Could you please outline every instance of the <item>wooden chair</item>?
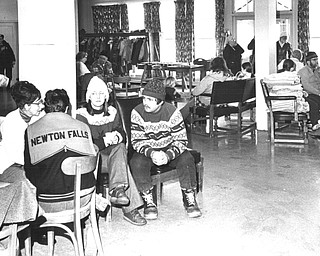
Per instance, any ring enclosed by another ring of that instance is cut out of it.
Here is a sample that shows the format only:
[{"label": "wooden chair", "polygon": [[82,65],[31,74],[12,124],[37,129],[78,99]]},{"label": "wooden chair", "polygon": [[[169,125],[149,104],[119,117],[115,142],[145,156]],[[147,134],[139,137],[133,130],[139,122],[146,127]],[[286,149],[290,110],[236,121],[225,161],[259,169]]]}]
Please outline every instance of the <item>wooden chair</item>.
[{"label": "wooden chair", "polygon": [[163,81],[166,77],[166,75],[165,71],[161,65],[154,64],[150,63],[146,63],[144,66],[144,70],[142,75],[140,84],[141,86],[145,84],[154,78],[163,79]]},{"label": "wooden chair", "polygon": [[[266,83],[261,79],[260,81],[265,101],[268,108],[268,132],[271,144],[280,143],[289,143],[308,144],[308,131],[307,122],[309,118],[309,113],[299,113],[297,110],[297,98],[294,96],[269,96],[269,90]],[[294,112],[277,111],[273,111],[272,100],[283,101],[293,101],[294,108]]]},{"label": "wooden chair", "polygon": [[[135,85],[131,85],[131,77],[129,76],[120,76],[118,77],[113,77],[114,90],[117,98],[121,98],[125,97],[128,98],[133,93],[137,97],[141,88],[142,87]],[[122,87],[120,88],[115,87],[115,84],[118,84]]]},{"label": "wooden chair", "polygon": [[[97,223],[95,205],[95,193],[96,189],[95,186],[90,188],[81,190],[81,175],[92,172],[97,173],[97,164],[99,160],[99,155],[95,156],[91,156],[71,157],[67,158],[62,162],[61,169],[67,175],[71,175],[75,176],[74,183],[74,209],[55,212],[46,212],[44,215],[46,222],[39,226],[48,228],[48,243],[49,255],[53,255],[54,251],[54,228],[60,228],[69,234],[75,250],[75,255],[80,256],[84,256],[84,250],[82,234],[81,222],[85,217],[89,216],[89,220],[91,224],[94,238],[97,250],[99,256],[103,256],[104,254]],[[85,196],[89,196],[90,198],[89,202],[84,205],[80,205],[81,201],[80,198]],[[39,195],[39,203],[41,207],[41,201],[48,200],[49,195]],[[73,222],[74,232],[65,223]]]},{"label": "wooden chair", "polygon": [[[253,111],[256,105],[255,100],[255,81],[253,77],[252,79],[242,80],[233,80],[221,82],[213,82],[212,93],[210,94],[202,94],[199,96],[206,96],[211,98],[209,106],[199,106],[191,107],[190,111],[191,113],[191,132],[197,133],[211,137],[222,135],[237,134],[241,136],[250,132],[251,132],[253,136],[256,128],[256,123],[253,117]],[[227,125],[223,126],[219,126],[218,122],[218,118],[224,116],[228,118],[232,114],[237,114],[237,123],[234,128],[231,122]],[[243,112],[250,110],[250,117],[249,121],[245,123],[243,119]],[[206,125],[209,124],[208,131],[206,131]]]},{"label": "wooden chair", "polygon": [[[0,234],[0,240],[7,238],[9,239],[8,246],[8,254],[5,255],[12,256],[16,256],[19,249],[18,237],[18,233],[23,230],[25,229],[29,229],[29,224],[21,225],[19,225],[15,223],[15,224],[6,225],[1,227]],[[32,255],[31,250],[31,238],[29,230],[28,231],[28,236],[24,239],[25,245],[25,254],[26,256],[30,256]]]},{"label": "wooden chair", "polygon": [[[178,178],[178,174],[176,169],[166,165],[167,166],[158,166],[154,165],[151,169],[151,174],[152,184],[155,188],[156,194],[156,199],[155,203],[156,203],[158,207],[162,202],[163,190],[163,183],[170,181],[177,180]],[[189,151],[192,155],[194,158],[196,166],[196,174],[197,184],[196,191],[197,193],[202,192],[203,188],[203,178],[204,166],[203,164],[204,160],[202,156],[201,158],[201,153],[195,150],[189,150]]]}]

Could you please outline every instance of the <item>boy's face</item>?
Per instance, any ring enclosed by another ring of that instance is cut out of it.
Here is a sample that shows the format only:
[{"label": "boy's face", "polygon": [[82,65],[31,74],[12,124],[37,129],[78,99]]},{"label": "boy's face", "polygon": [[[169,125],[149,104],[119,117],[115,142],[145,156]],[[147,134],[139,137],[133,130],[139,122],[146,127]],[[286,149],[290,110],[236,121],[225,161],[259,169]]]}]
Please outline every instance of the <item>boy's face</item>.
[{"label": "boy's face", "polygon": [[159,111],[161,107],[162,103],[162,101],[158,103],[157,104],[157,99],[153,97],[143,95],[143,105],[146,112],[151,113],[155,113]]}]

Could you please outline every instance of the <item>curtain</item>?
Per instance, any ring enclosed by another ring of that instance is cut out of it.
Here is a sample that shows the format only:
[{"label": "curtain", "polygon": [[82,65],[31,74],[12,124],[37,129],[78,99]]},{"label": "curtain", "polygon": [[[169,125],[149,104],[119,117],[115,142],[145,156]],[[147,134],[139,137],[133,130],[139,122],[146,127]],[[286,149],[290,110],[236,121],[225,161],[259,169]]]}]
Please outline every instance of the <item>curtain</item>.
[{"label": "curtain", "polygon": [[127,6],[126,4],[122,4],[120,5],[95,6],[92,6],[93,18],[94,32],[97,33],[107,33],[124,32],[128,32],[129,30],[128,13]]},{"label": "curtain", "polygon": [[305,52],[309,51],[310,36],[309,25],[309,0],[299,0],[298,3],[298,47],[301,51]]},{"label": "curtain", "polygon": [[151,2],[149,3],[145,3],[143,4],[144,10],[144,18],[145,28],[147,32],[156,33],[157,33],[161,32],[161,28],[159,14],[160,2]]},{"label": "curtain", "polygon": [[150,33],[153,39],[154,46],[154,59],[151,61],[160,61],[160,47],[159,32],[161,32],[161,27],[159,13],[160,6],[160,2],[151,2],[149,3],[145,3],[143,4],[144,10],[144,18],[145,30]]},{"label": "curtain", "polygon": [[226,33],[224,30],[224,11],[225,7],[224,4],[224,0],[215,0],[216,18],[216,29],[215,33],[216,45],[216,56],[221,56],[224,48],[225,38]]},{"label": "curtain", "polygon": [[175,19],[176,46],[176,61],[181,62],[187,62],[189,63],[193,61],[194,57],[194,4],[194,0],[176,0],[175,3],[176,12]]}]

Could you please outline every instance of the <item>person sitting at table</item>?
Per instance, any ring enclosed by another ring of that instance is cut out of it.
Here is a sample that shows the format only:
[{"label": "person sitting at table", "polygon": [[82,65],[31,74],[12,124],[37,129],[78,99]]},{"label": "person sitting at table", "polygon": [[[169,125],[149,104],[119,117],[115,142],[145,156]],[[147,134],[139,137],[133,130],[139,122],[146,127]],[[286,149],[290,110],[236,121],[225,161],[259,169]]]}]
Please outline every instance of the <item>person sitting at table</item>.
[{"label": "person sitting at table", "polygon": [[9,113],[1,124],[2,141],[0,143],[0,181],[9,182],[26,179],[23,168],[24,162],[24,134],[27,127],[38,119],[41,115],[42,110],[44,106],[41,97],[40,91],[31,83],[27,81],[20,81],[13,85],[11,91],[11,95],[18,108]]},{"label": "person sitting at table", "polygon": [[108,76],[113,75],[112,64],[109,60],[108,62],[108,58],[104,52],[101,52],[99,55],[98,59],[93,62],[91,66],[91,72],[92,72],[96,75],[101,77],[102,79],[104,76]]},{"label": "person sitting at table", "polygon": [[[17,219],[17,223],[36,219],[39,210],[36,200],[36,189],[26,177],[24,169],[24,137],[25,131],[28,125],[36,121],[41,115],[43,107],[44,107],[40,91],[31,83],[27,81],[19,81],[12,86],[11,91],[11,95],[17,107],[18,108],[7,114],[0,126],[1,130],[0,155],[0,182],[11,183],[17,186],[16,194],[11,193],[2,198],[2,210],[4,210],[6,202],[15,209],[11,212],[17,212],[17,216],[12,216],[5,214],[3,222],[7,216],[9,218],[11,223],[15,217]],[[6,249],[7,242],[8,242],[6,238],[0,242]],[[0,250],[0,254],[3,253],[5,252]],[[27,200],[28,207],[25,205]]]},{"label": "person sitting at table", "polygon": [[173,76],[169,76],[165,78],[164,83],[166,92],[165,101],[171,103],[176,99],[179,98],[181,98],[181,95],[177,92],[175,88],[176,84],[176,80]]},{"label": "person sitting at table", "polygon": [[[200,82],[200,84],[196,86],[192,92],[193,97],[194,96],[199,96],[199,95],[204,93],[211,94],[212,90],[213,82],[220,81],[224,81],[229,79],[233,79],[233,75],[231,71],[229,70],[223,57],[217,57],[212,60],[210,64],[210,68],[211,72],[204,77]],[[210,97],[202,96],[199,97],[200,102],[206,105],[210,105]]]},{"label": "person sitting at table", "polygon": [[86,95],[86,104],[84,107],[77,109],[77,113],[76,118],[85,123],[90,127],[94,143],[98,146],[101,156],[101,174],[109,173],[109,188],[110,200],[112,204],[121,206],[124,214],[123,218],[132,224],[141,226],[147,223],[144,217],[141,216],[138,209],[143,203],[129,169],[127,161],[127,152],[125,144],[126,136],[121,119],[120,114],[116,107],[112,106],[112,100],[109,101],[109,91],[106,84],[98,77],[94,75],[88,83]]}]

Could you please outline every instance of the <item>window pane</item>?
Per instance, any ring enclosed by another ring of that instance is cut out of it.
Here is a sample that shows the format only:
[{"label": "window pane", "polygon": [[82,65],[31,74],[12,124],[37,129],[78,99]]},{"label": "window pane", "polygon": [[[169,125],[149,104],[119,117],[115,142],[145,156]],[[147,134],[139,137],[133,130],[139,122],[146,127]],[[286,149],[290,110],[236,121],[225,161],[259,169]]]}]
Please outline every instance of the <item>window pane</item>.
[{"label": "window pane", "polygon": [[277,3],[277,10],[280,11],[291,11],[292,9],[292,0],[278,0]]},{"label": "window pane", "polygon": [[244,62],[249,61],[249,57],[252,53],[252,50],[248,50],[247,47],[250,42],[254,36],[254,21],[252,20],[237,20],[237,34],[236,39],[238,44],[244,49],[244,53],[242,55],[242,62]]},{"label": "window pane", "polygon": [[234,12],[253,12],[253,0],[234,0]]},{"label": "window pane", "polygon": [[144,29],[144,12],[143,3],[127,3],[128,12],[129,26],[129,31],[141,30]]}]

